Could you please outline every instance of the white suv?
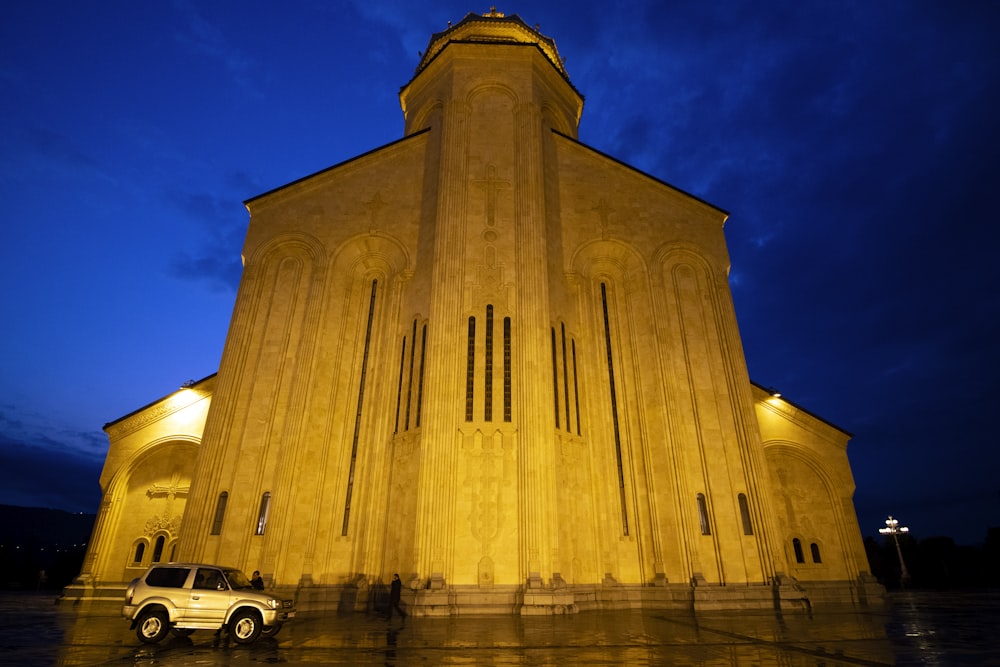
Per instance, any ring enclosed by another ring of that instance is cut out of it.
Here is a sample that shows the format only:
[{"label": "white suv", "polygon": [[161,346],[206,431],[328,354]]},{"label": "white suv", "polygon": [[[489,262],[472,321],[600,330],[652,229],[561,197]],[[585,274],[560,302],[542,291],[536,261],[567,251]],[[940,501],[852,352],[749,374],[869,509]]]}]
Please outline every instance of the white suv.
[{"label": "white suv", "polygon": [[132,581],[127,588],[122,615],[131,621],[139,639],[146,643],[157,643],[171,630],[178,635],[188,635],[197,629],[226,629],[237,643],[251,643],[261,636],[274,636],[283,623],[295,616],[293,601],[279,599],[262,591],[255,590],[242,571],[234,568],[192,563],[167,563],[153,565],[140,577]]}]

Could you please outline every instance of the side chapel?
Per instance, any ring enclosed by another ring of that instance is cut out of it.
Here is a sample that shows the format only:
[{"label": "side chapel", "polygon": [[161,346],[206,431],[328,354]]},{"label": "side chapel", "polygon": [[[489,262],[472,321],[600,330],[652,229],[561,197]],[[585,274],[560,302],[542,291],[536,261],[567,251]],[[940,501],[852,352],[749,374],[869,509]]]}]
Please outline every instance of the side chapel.
[{"label": "side chapel", "polygon": [[871,578],[852,499],[854,483],[846,452],[850,434],[750,381],[728,283],[729,260],[723,230],[728,213],[581,143],[577,137],[584,99],[571,83],[554,42],[518,18],[494,11],[465,19],[432,36],[412,78],[399,92],[406,127],[401,139],[251,199],[242,280],[218,372],[104,426],[111,443],[100,481],[103,499],[81,574],[64,594],[76,600],[120,597],[124,584],[158,560],[207,561],[263,572],[268,588],[296,597],[299,609],[366,609],[378,604],[394,571],[405,580],[404,600],[416,615],[487,613],[550,614],[601,608],[799,608],[829,604],[875,604],[882,588]]}]

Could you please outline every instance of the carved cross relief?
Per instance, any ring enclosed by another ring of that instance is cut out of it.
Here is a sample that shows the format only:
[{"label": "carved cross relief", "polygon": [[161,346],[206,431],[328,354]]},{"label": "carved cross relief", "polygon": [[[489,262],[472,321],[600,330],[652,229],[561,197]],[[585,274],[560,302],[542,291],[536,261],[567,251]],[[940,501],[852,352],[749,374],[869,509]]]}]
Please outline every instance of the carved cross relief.
[{"label": "carved cross relief", "polygon": [[608,239],[609,216],[615,209],[611,208],[603,197],[592,210],[598,213],[600,220],[602,241]]},{"label": "carved cross relief", "polygon": [[500,502],[503,496],[503,487],[508,486],[505,477],[505,458],[507,454],[501,438],[476,433],[472,445],[467,451],[467,472],[464,484],[471,502],[469,518],[471,534],[481,542],[483,555],[490,555],[504,523],[504,514]]},{"label": "carved cross relief", "polygon": [[499,177],[496,165],[487,163],[485,170],[485,178],[475,179],[471,182],[484,190],[486,195],[484,211],[485,225],[481,235],[484,242],[483,259],[477,270],[476,283],[471,285],[471,295],[472,304],[492,303],[506,311],[508,286],[503,284],[503,266],[497,262],[497,251],[495,243],[499,237],[500,231],[497,226],[498,221],[497,217],[498,199],[501,192],[512,188],[512,182]]},{"label": "carved cross relief", "polygon": [[497,170],[495,165],[489,163],[486,168],[486,178],[473,180],[474,184],[485,189],[486,195],[485,215],[487,228],[494,228],[496,225],[496,209],[498,192],[502,189],[507,189],[511,187],[510,181],[503,179],[499,179],[496,174]]},{"label": "carved cross relief", "polygon": [[370,202],[362,202],[369,216],[370,230],[371,235],[378,233],[378,226],[379,214],[386,205],[382,200],[380,191],[377,191]]},{"label": "carved cross relief", "polygon": [[169,484],[153,484],[147,489],[146,494],[151,500],[160,497],[165,497],[167,502],[163,517],[155,516],[147,522],[146,529],[150,534],[162,528],[176,535],[176,527],[179,526],[180,516],[174,516],[173,507],[174,501],[178,496],[185,497],[189,494],[190,488],[189,484],[181,484],[178,476],[174,475]]}]

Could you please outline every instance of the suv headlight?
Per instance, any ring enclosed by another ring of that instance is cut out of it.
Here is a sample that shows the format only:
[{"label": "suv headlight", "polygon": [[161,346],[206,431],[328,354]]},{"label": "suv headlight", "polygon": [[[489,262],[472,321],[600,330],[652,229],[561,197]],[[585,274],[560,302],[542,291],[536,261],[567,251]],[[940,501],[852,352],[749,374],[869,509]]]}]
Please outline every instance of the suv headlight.
[{"label": "suv headlight", "polygon": [[283,606],[281,600],[270,598],[267,602],[268,606],[272,609],[279,609]]}]

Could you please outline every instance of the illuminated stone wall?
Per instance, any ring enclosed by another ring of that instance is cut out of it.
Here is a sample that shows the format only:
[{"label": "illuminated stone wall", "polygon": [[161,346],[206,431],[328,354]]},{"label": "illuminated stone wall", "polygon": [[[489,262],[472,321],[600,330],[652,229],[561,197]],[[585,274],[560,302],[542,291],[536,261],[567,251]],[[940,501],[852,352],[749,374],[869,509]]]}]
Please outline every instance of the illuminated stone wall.
[{"label": "illuminated stone wall", "polygon": [[[787,403],[776,404],[748,378],[729,288],[723,211],[577,142],[582,99],[567,78],[553,43],[512,16],[470,16],[432,39],[412,81],[399,93],[406,125],[403,139],[250,200],[243,278],[204,430],[174,441],[158,430],[135,431],[136,443],[112,430],[107,476],[127,468],[134,483],[105,486],[111,507],[140,507],[142,488],[190,483],[177,557],[262,570],[269,586],[296,594],[303,609],[376,605],[393,572],[401,573],[414,613],[432,615],[487,612],[562,613],[601,606],[754,607],[807,605],[808,581],[824,583],[824,597],[857,602],[866,565],[851,499],[853,484],[845,452],[848,435]],[[94,559],[97,578],[114,579],[140,521],[111,508]]]},{"label": "illuminated stone wall", "polygon": [[177,544],[205,422],[215,385],[214,374],[104,426],[109,438],[109,449],[100,480],[102,499],[80,576],[68,592],[71,597],[110,597],[120,602],[120,591],[105,592],[106,585],[131,581],[153,562],[167,561],[176,556]]}]

